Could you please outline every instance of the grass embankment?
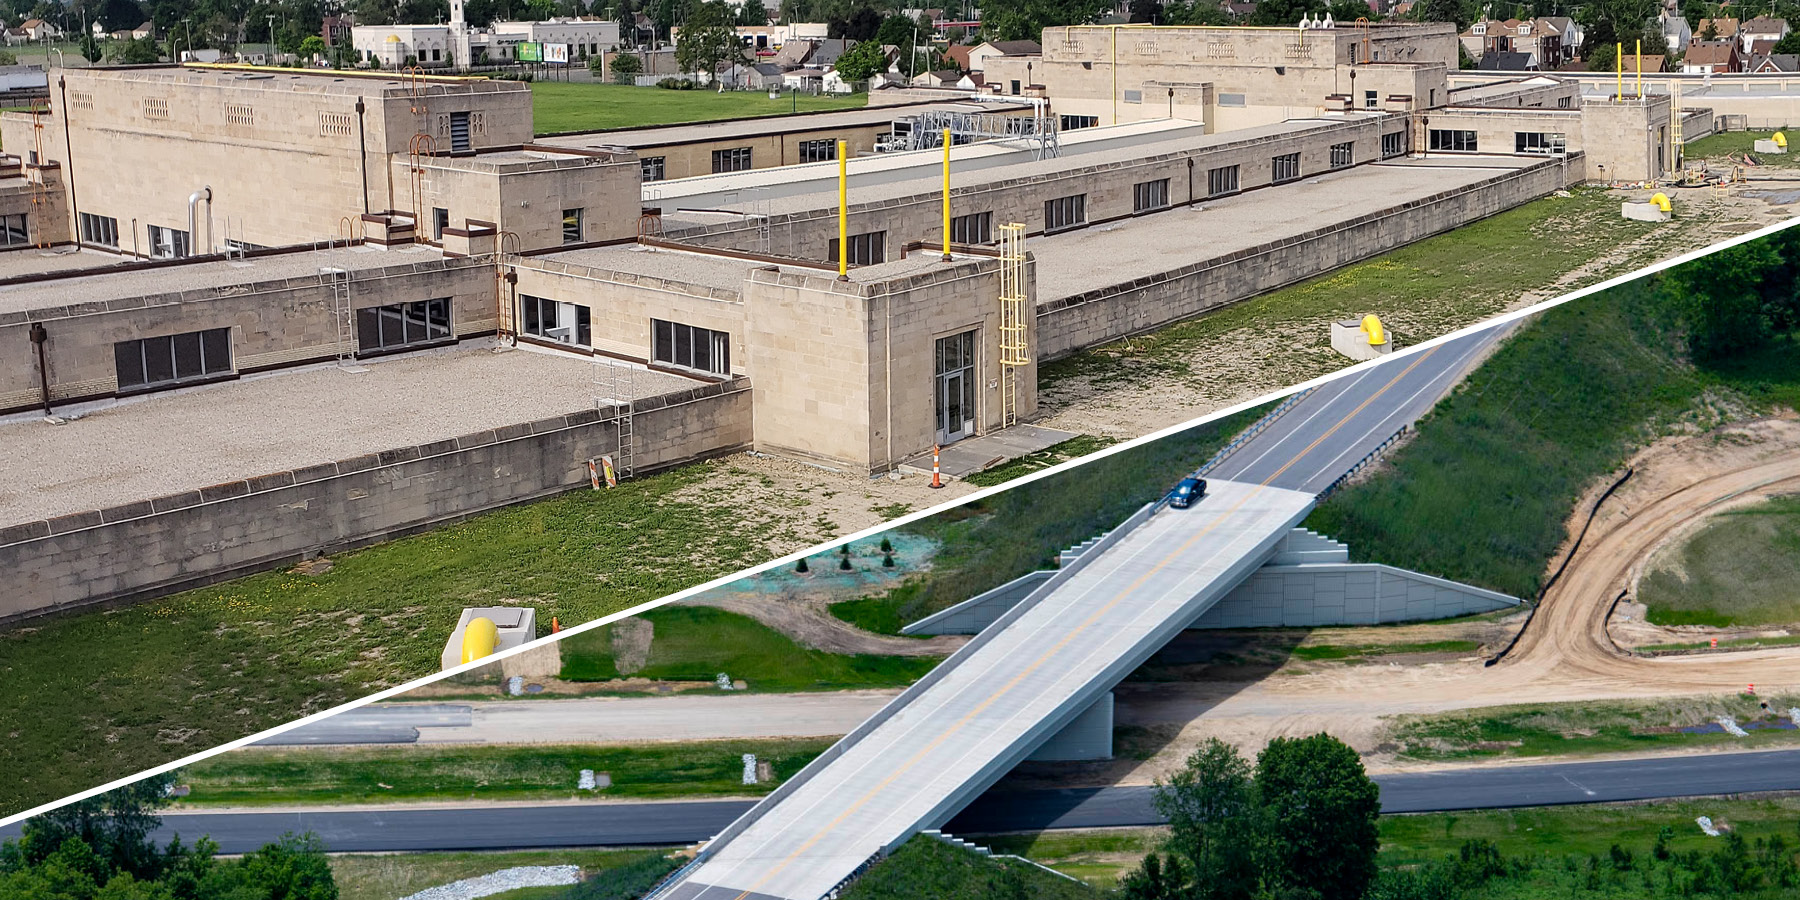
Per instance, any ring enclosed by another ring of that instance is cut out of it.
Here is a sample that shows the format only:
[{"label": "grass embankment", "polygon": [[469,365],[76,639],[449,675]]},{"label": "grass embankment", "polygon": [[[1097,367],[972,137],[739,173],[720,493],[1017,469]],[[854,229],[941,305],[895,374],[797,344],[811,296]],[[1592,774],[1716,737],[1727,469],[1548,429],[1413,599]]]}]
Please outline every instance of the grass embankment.
[{"label": "grass embankment", "polygon": [[1115,526],[1142,505],[1156,499],[1269,409],[1261,406],[1039,480],[1027,486],[976,501],[903,527],[941,543],[931,571],[882,595],[832,606],[834,615],[875,632],[897,633],[899,627],[1037,569],[1054,567],[1055,553]]},{"label": "grass embankment", "polygon": [[1449,653],[1468,654],[1480,649],[1480,643],[1472,640],[1444,640],[1438,641],[1372,645],[1303,644],[1294,648],[1292,654],[1295,658],[1310,661],[1359,661],[1378,657],[1405,654],[1445,654]]},{"label": "grass embankment", "polygon": [[1114,443],[1113,439],[1104,436],[1080,435],[1039,451],[986,470],[969,475],[963,480],[980,487],[991,487],[1058,464],[1099,451]]},{"label": "grass embankment", "polygon": [[1716,626],[1789,624],[1800,622],[1800,496],[1788,496],[1719,514],[1694,535],[1656,555],[1640,583],[1637,599],[1648,606],[1648,619],[1655,624]]},{"label": "grass embankment", "polygon": [[1725,371],[1705,371],[1681,361],[1678,339],[1664,325],[1667,301],[1650,278],[1549,310],[1506,342],[1451,395],[1419,423],[1416,438],[1393,454],[1384,470],[1368,481],[1340,491],[1309,518],[1305,526],[1348,543],[1357,562],[1373,560],[1469,582],[1527,599],[1536,595],[1551,558],[1565,537],[1565,523],[1581,494],[1656,436],[1679,424],[1711,427],[1751,409],[1792,401],[1800,392],[1800,367],[1774,363]]},{"label": "grass embankment", "polygon": [[534,133],[538,134],[661,125],[749,117],[860,108],[867,105],[867,95],[783,97],[772,101],[765,92],[697,90],[681,91],[660,88],[586,82],[543,82],[531,83]]},{"label": "grass embankment", "polygon": [[316,576],[271,572],[124,608],[52,618],[0,633],[0,677],[9,687],[0,697],[0,772],[0,814],[10,813],[436,671],[442,643],[462,607],[522,601],[537,607],[540,622],[580,623],[770,558],[780,549],[812,540],[803,509],[755,511],[771,519],[751,528],[733,497],[683,490],[704,482],[722,467],[704,463],[600,492],[581,491],[480,516],[467,522],[335,557],[330,571]]},{"label": "grass embankment", "polygon": [[674,606],[654,609],[638,617],[647,621],[655,628],[644,667],[622,674],[616,660],[613,624],[569,637],[562,642],[564,680],[604,682],[628,676],[668,681],[713,681],[720,672],[745,683],[748,689],[761,692],[785,692],[911,685],[941,660],[933,657],[900,657],[835,654],[803,647],[784,635],[743,615],[710,608]]},{"label": "grass embankment", "polygon": [[[1401,756],[1424,760],[1446,760],[1583,755],[1679,750],[1723,746],[1741,750],[1800,743],[1800,731],[1785,729],[1756,729],[1750,723],[1785,717],[1789,708],[1800,704],[1800,697],[1755,698],[1740,695],[1636,702],[1589,702],[1516,705],[1436,714],[1395,716],[1389,723],[1385,739],[1397,745]],[[1685,733],[1678,729],[1712,723],[1717,716],[1731,716],[1750,736],[1737,738],[1725,733]],[[1768,712],[1760,707],[1761,700],[1769,703]]]},{"label": "grass embankment", "polygon": [[1726,132],[1714,134],[1686,144],[1683,149],[1683,157],[1688,161],[1716,160],[1723,162],[1726,155],[1732,155],[1741,160],[1743,153],[1749,153],[1766,166],[1789,168],[1800,166],[1800,147],[1790,147],[1788,154],[1774,154],[1758,153],[1753,150],[1755,140],[1772,138],[1773,132]]},{"label": "grass embankment", "polygon": [[873,866],[839,895],[844,900],[994,900],[998,898],[1040,898],[1044,900],[1085,900],[1102,896],[1088,885],[1064,878],[1020,861],[988,857],[920,835],[909,840],[886,859]]},{"label": "grass embankment", "polygon": [[[1663,225],[1622,221],[1618,213],[1619,194],[1596,188],[1580,188],[1569,197],[1547,197],[1313,279],[1147,334],[1087,350],[1040,366],[1040,390],[1053,398],[1058,382],[1070,377],[1127,387],[1148,378],[1175,379],[1203,391],[1220,391],[1214,372],[1193,366],[1215,347],[1260,347],[1279,336],[1284,352],[1264,363],[1282,384],[1296,383],[1343,367],[1347,362],[1328,347],[1329,322],[1376,312],[1404,345],[1415,344],[1499,313],[1527,292],[1562,293],[1671,255],[1692,241],[1685,234],[1703,223],[1679,217]],[[1616,256],[1576,278],[1569,274],[1611,253]],[[1618,252],[1634,242],[1641,242],[1630,252]]]},{"label": "grass embankment", "polygon": [[562,900],[577,889],[617,885],[618,891],[577,895],[587,900],[616,897],[620,900],[637,896],[677,865],[663,850],[562,850],[486,853],[430,853],[367,855],[334,855],[329,860],[340,900],[395,900],[428,888],[515,867],[532,866],[579,865],[586,883],[578,888],[563,887],[523,889],[493,896],[499,900]]},{"label": "grass embankment", "polygon": [[[190,806],[319,805],[420,801],[559,800],[583,798],[634,799],[765,794],[830,746],[834,738],[714,741],[600,746],[590,745],[464,746],[351,749],[245,749],[217,756],[182,769],[182,781],[192,789],[183,802]],[[774,780],[756,785],[742,785],[743,753],[752,753],[772,766]],[[609,774],[613,785],[591,793],[576,788],[582,769]]]}]

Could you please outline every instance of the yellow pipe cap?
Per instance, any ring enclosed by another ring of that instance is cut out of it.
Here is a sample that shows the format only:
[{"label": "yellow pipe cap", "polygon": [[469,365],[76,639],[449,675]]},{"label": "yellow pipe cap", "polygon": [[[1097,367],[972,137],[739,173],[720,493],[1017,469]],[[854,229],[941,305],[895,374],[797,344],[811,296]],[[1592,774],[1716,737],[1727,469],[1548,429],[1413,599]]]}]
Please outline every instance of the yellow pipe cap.
[{"label": "yellow pipe cap", "polygon": [[472,662],[492,654],[497,647],[499,635],[496,623],[487,617],[476,617],[469,622],[464,631],[461,652],[461,663]]}]

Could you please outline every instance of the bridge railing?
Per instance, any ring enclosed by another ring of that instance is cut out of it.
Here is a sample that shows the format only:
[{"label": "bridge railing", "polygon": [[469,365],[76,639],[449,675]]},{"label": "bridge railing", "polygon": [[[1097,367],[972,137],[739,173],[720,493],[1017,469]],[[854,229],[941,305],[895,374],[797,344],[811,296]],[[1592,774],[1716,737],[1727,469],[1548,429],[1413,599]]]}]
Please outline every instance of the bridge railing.
[{"label": "bridge railing", "polygon": [[[978,652],[987,643],[1080,571],[1086,564],[1148,519],[1163,507],[1163,500],[1147,504],[1098,541],[1093,547],[1066,566],[941,663],[764,798],[705,845],[689,868],[709,858],[721,847],[741,833],[864,738],[898,713]],[[657,893],[651,893],[644,900],[657,900]],[[672,879],[665,884],[671,888],[677,882]]]},{"label": "bridge railing", "polygon": [[1335,492],[1366,467],[1376,461],[1396,444],[1407,436],[1411,430],[1410,425],[1402,425],[1398,430],[1383,441],[1353,465],[1317,495],[1317,503],[1322,504]]},{"label": "bridge railing", "polygon": [[1284,400],[1274,409],[1267,413],[1234,438],[1194,471],[1194,477],[1202,477],[1247,443],[1265,431],[1273,423],[1303,399],[1314,392],[1317,388],[1309,388],[1290,396]]}]

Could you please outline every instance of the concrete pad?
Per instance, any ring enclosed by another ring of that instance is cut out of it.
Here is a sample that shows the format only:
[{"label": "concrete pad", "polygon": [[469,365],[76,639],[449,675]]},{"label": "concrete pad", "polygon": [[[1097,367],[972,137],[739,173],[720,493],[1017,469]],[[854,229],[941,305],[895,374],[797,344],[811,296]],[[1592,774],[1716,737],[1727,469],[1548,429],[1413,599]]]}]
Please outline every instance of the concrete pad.
[{"label": "concrete pad", "polygon": [[[939,454],[940,471],[947,477],[961,478],[1005,462],[1037,452],[1078,436],[1076,433],[1026,424],[1020,424],[1003,430],[962,440],[942,448]],[[929,451],[902,462],[903,469],[930,474],[932,470],[932,455]]]}]

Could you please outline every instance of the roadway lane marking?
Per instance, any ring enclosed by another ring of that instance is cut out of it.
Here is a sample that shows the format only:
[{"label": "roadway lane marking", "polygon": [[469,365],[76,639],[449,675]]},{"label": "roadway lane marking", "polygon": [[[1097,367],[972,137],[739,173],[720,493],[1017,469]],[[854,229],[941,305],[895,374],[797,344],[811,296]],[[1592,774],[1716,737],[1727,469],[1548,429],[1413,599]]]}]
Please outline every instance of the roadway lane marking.
[{"label": "roadway lane marking", "polygon": [[1339,421],[1261,483],[1262,486],[1267,486],[1349,422],[1388,390],[1434,354],[1442,345],[1437,345],[1416,357],[1413,362],[1406,367]]}]

